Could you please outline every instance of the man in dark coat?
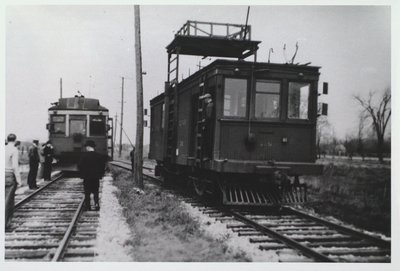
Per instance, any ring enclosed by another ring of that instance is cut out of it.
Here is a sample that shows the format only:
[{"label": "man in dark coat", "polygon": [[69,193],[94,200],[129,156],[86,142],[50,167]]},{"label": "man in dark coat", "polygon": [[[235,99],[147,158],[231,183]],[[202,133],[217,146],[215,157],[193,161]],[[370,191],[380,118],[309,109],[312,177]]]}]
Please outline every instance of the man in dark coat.
[{"label": "man in dark coat", "polygon": [[33,144],[29,149],[28,155],[29,157],[29,165],[30,167],[28,177],[28,185],[30,189],[37,189],[36,179],[38,171],[39,159],[38,144],[39,144],[38,140],[33,140]]},{"label": "man in dark coat", "polygon": [[90,203],[90,196],[92,193],[94,194],[95,210],[100,210],[99,201],[99,180],[103,177],[105,170],[106,161],[106,157],[96,152],[95,151],[95,144],[93,140],[88,140],[85,145],[87,151],[83,153],[79,162],[78,167],[80,175],[83,180],[84,189],[85,197],[85,205],[88,210],[91,210]]},{"label": "man in dark coat", "polygon": [[44,160],[44,166],[43,177],[45,181],[50,181],[51,177],[52,166],[53,156],[53,147],[51,143],[51,141],[48,141],[45,146],[43,150]]}]

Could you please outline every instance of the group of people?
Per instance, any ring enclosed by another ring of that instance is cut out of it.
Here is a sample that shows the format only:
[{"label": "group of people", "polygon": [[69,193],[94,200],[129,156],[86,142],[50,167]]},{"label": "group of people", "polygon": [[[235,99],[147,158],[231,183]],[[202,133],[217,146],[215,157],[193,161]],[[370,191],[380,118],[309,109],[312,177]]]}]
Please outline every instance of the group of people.
[{"label": "group of people", "polygon": [[[95,151],[96,146],[94,140],[87,140],[85,144],[86,152],[82,153],[78,166],[80,176],[83,180],[84,193],[85,197],[85,206],[87,210],[100,210],[99,199],[99,183],[105,172],[107,157]],[[16,134],[9,134],[6,141],[5,156],[6,154],[5,165],[5,222],[6,230],[11,224],[11,219],[13,214],[15,193],[17,187],[22,186],[19,164],[19,152],[16,143]],[[53,147],[50,141],[43,144],[40,149],[38,140],[33,140],[33,143],[28,152],[29,160],[29,171],[27,183],[30,189],[38,189],[36,181],[39,169],[39,163],[43,163],[43,177],[45,181],[50,181],[53,157]],[[91,208],[91,202],[90,197],[93,193],[94,203],[94,208]],[[133,164],[134,150],[131,155]]]},{"label": "group of people", "polygon": [[33,140],[33,145],[29,148],[28,152],[29,160],[29,168],[30,168],[28,176],[28,180],[27,182],[30,189],[37,189],[38,187],[36,183],[37,175],[38,175],[39,163],[41,163],[41,171],[39,175],[46,181],[50,181],[51,177],[52,164],[53,158],[53,146],[51,145],[51,141],[45,142],[47,143],[42,144],[41,148],[39,148],[39,140]]},{"label": "group of people", "polygon": [[[22,186],[21,176],[19,166],[19,152],[18,147],[20,144],[15,134],[8,134],[5,144],[5,225],[7,229],[10,226],[11,220],[14,210],[14,206],[15,192],[18,187]],[[38,187],[36,181],[39,165],[42,157],[43,177],[45,181],[50,181],[51,168],[53,157],[53,148],[50,141],[42,145],[42,150],[38,149],[39,141],[37,140],[33,140],[33,144],[29,149],[28,155],[29,159],[29,169],[28,180],[27,182],[30,189],[37,189]]]}]

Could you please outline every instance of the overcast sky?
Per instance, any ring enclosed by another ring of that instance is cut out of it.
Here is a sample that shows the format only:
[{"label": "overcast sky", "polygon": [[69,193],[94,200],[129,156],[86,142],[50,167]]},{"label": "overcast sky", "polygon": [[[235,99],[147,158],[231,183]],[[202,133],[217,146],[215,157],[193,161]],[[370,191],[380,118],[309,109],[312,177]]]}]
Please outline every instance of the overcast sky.
[{"label": "overcast sky", "polygon": [[[125,81],[125,100],[124,125],[128,135],[134,141],[136,113],[134,27],[134,6],[92,6],[7,6],[6,11],[5,39],[6,53],[6,120],[5,133],[15,132],[21,140],[37,138],[46,141],[47,108],[59,98],[59,79],[63,77],[63,97],[74,96],[79,89],[86,97],[98,98],[103,106],[109,108],[111,115],[120,114],[121,76],[129,78]],[[359,109],[351,96],[358,93],[366,95],[370,90],[382,90],[391,84],[391,41],[390,6],[251,6],[249,23],[252,27],[252,39],[262,41],[258,54],[258,61],[267,62],[269,47],[274,49],[270,62],[281,63],[285,62],[282,47],[286,43],[289,58],[294,53],[295,45],[299,41],[299,49],[295,62],[306,63],[321,67],[320,86],[325,82],[329,82],[329,95],[320,100],[329,104],[329,119],[335,129],[336,135],[343,138],[347,134],[355,131]],[[247,6],[141,6],[143,69],[148,74],[144,76],[144,104],[148,108],[150,99],[163,91],[167,73],[167,56],[165,48],[172,40],[175,32],[188,20],[220,22],[244,24],[246,19]],[[184,77],[197,69],[196,65],[202,58],[188,56],[189,60],[181,70]],[[145,128],[145,144],[148,143],[148,128]],[[202,67],[210,62],[202,59]]]}]

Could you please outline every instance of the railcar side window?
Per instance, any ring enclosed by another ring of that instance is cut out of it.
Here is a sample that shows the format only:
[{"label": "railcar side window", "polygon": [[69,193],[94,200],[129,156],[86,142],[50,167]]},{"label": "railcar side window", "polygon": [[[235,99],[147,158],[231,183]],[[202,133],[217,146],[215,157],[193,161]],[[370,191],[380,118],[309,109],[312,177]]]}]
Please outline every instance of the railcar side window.
[{"label": "railcar side window", "polygon": [[66,126],[65,121],[65,116],[57,115],[56,116],[52,116],[51,121],[50,131],[52,135],[53,134],[65,135]]},{"label": "railcar side window", "polygon": [[256,81],[256,88],[255,111],[255,118],[280,118],[280,82],[274,81]]},{"label": "railcar side window", "polygon": [[308,119],[308,106],[309,100],[310,84],[308,83],[293,82],[289,82],[288,108],[288,119]]},{"label": "railcar side window", "polygon": [[247,79],[240,79],[226,78],[225,81],[224,104],[224,116],[241,117],[246,117],[247,97]]},{"label": "railcar side window", "polygon": [[105,125],[105,116],[90,116],[90,127],[89,132],[90,130],[90,136],[104,136],[106,131],[105,130],[106,126]]}]

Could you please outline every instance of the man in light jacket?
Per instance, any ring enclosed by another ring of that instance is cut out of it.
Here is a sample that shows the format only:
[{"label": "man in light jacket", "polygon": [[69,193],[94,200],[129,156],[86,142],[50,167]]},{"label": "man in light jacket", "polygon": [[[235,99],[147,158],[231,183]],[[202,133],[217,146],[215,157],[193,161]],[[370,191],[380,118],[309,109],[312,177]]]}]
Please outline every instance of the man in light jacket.
[{"label": "man in light jacket", "polygon": [[14,209],[14,204],[15,192],[17,187],[22,185],[20,173],[19,168],[19,154],[18,150],[15,146],[16,136],[15,134],[9,134],[7,138],[8,143],[5,147],[5,226],[7,230],[11,225],[11,219],[13,215]]}]

